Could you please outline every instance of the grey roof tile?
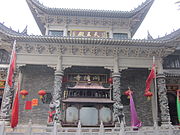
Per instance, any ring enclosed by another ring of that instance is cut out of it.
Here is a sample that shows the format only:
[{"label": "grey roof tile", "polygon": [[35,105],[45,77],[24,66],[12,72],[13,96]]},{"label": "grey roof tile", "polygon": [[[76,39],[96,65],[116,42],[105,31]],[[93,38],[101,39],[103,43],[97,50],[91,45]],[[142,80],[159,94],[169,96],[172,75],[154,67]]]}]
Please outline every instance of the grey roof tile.
[{"label": "grey roof tile", "polygon": [[35,0],[26,0],[28,4],[32,3],[36,6],[43,11],[48,14],[53,15],[76,16],[81,16],[98,17],[103,17],[118,18],[120,17],[127,18],[131,17],[145,7],[145,6],[150,5],[155,1],[153,0],[146,0],[146,1],[136,8],[130,11],[121,11],[105,10],[99,10],[83,9],[77,9],[61,8],[53,8],[47,7],[40,3],[39,1]]}]

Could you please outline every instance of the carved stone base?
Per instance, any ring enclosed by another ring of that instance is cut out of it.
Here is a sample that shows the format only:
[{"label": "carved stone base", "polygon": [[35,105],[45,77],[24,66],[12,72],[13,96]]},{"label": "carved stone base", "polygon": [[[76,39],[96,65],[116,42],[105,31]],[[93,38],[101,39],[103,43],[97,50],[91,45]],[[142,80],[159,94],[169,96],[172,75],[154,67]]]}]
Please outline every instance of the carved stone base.
[{"label": "carved stone base", "polygon": [[172,128],[173,127],[171,122],[161,122],[161,127],[167,129]]},{"label": "carved stone base", "polygon": [[55,75],[58,76],[63,76],[64,75],[63,71],[55,71]]},{"label": "carved stone base", "polygon": [[120,78],[121,77],[121,73],[112,73],[112,76],[113,78],[116,77]]}]

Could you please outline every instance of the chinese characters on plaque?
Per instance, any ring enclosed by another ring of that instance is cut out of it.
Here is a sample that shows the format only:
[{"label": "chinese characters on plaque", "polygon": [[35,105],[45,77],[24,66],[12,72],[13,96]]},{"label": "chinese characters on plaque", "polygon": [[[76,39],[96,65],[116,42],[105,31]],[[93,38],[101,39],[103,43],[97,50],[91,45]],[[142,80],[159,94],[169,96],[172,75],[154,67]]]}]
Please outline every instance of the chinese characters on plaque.
[{"label": "chinese characters on plaque", "polygon": [[67,75],[69,83],[70,82],[77,82],[75,81],[82,82],[88,82],[86,81],[99,82],[106,83],[107,77],[107,75],[105,74],[82,74],[72,73],[74,74],[69,74]]},{"label": "chinese characters on plaque", "polygon": [[72,30],[71,35],[75,37],[91,37],[106,38],[107,36],[107,35],[106,31],[93,31],[89,30],[91,31],[85,30]]}]

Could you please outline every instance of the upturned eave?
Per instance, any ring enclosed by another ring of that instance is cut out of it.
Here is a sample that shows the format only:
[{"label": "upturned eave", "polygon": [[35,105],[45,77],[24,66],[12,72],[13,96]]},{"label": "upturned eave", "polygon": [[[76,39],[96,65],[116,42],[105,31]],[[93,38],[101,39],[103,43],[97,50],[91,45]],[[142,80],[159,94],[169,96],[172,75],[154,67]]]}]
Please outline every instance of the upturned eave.
[{"label": "upturned eave", "polygon": [[53,8],[47,7],[40,3],[39,1],[35,0],[26,0],[29,7],[38,25],[40,30],[43,35],[45,34],[45,23],[47,22],[43,22],[40,18],[40,16],[44,15],[51,16],[67,16],[72,17],[70,16],[89,17],[110,18],[120,18],[124,19],[125,18],[130,20],[131,21],[130,23],[131,37],[133,37],[133,36],[141,24],[149,10],[152,5],[154,1],[155,0],[147,0],[139,6],[136,8],[130,11],[122,11],[104,10],[100,10],[82,9],[76,9],[58,8]]}]

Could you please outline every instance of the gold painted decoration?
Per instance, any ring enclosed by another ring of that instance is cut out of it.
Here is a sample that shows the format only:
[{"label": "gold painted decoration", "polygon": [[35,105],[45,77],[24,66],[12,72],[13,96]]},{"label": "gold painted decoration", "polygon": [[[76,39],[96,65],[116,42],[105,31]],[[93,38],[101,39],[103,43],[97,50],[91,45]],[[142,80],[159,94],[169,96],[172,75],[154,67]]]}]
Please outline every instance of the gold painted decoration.
[{"label": "gold painted decoration", "polygon": [[38,104],[38,99],[32,99],[32,106],[37,106]]},{"label": "gold painted decoration", "polygon": [[71,36],[78,37],[93,37],[102,38],[106,38],[107,36],[107,35],[106,31],[102,31],[88,30],[72,30],[71,32]]},{"label": "gold painted decoration", "polygon": [[71,73],[67,75],[68,81],[71,82],[99,82],[106,83],[107,81],[107,75],[105,74],[90,74],[86,73],[88,74],[84,73]]},{"label": "gold painted decoration", "polygon": [[0,88],[5,88],[5,82],[7,81],[3,80],[0,80]]}]

